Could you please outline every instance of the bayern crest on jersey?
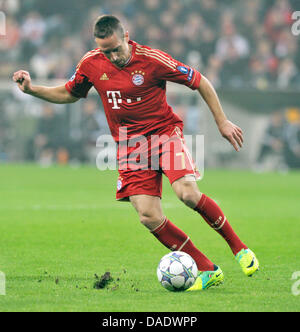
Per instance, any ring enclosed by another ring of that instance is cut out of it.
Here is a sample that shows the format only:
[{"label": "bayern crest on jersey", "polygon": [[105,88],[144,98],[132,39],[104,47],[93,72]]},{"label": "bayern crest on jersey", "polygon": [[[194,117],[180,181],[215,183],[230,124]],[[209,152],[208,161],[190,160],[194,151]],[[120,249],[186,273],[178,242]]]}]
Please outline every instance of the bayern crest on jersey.
[{"label": "bayern crest on jersey", "polygon": [[144,79],[143,75],[139,74],[134,74],[132,78],[132,82],[136,85],[139,86],[143,84],[144,83]]},{"label": "bayern crest on jersey", "polygon": [[145,72],[144,72],[141,70],[136,70],[131,73],[132,77],[132,81],[134,85],[139,86],[143,84],[144,82],[144,78]]}]

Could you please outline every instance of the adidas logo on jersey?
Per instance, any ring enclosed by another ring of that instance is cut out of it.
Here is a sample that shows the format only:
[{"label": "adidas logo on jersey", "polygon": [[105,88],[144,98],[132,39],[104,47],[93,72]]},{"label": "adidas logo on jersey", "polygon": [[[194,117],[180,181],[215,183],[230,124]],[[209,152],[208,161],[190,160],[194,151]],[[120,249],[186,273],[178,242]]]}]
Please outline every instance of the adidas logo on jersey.
[{"label": "adidas logo on jersey", "polygon": [[104,73],[100,78],[100,80],[109,80],[109,79],[106,73]]}]

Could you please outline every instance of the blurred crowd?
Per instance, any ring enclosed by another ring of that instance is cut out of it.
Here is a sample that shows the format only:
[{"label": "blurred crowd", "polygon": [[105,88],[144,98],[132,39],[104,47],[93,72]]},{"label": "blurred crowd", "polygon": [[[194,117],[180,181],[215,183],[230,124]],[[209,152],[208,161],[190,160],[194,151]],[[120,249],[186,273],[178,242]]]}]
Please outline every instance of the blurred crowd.
[{"label": "blurred crowd", "polygon": [[107,122],[103,120],[104,115],[95,99],[89,98],[83,105],[82,113],[80,113],[80,118],[78,122],[79,126],[70,127],[71,121],[67,117],[67,112],[58,112],[53,104],[47,103],[42,104],[41,115],[36,122],[33,134],[26,142],[24,151],[25,153],[24,159],[30,161],[37,161],[43,165],[51,165],[52,163],[65,164],[71,161],[75,161],[81,163],[90,162],[95,160],[95,143],[98,137],[109,132]]},{"label": "blurred crowd", "polygon": [[49,103],[41,102],[31,97],[27,100],[21,100],[23,111],[17,114],[15,110],[20,108],[20,100],[12,97],[2,99],[0,94],[0,162],[17,161],[21,160],[30,162],[35,161],[42,165],[47,166],[55,163],[59,164],[76,163],[94,163],[97,154],[96,141],[99,136],[109,134],[109,130],[105,115],[98,98],[91,96],[83,103],[77,103],[77,109],[71,108],[67,105],[57,105]]},{"label": "blurred crowd", "polygon": [[[29,71],[33,79],[59,79],[66,81],[73,75],[76,65],[86,52],[96,47],[93,38],[93,24],[100,14],[113,14],[119,17],[130,33],[130,38],[142,44],[163,50],[179,60],[194,67],[209,78],[215,87],[235,91],[240,88],[264,90],[269,89],[283,92],[300,88],[300,37],[292,34],[292,13],[299,9],[299,0],[121,0],[54,0],[50,1],[32,0],[0,0],[0,11],[6,14],[6,35],[0,37],[0,83],[10,79],[14,71],[21,68]],[[95,143],[98,135],[110,133],[99,98],[90,97],[82,103],[76,103],[79,112],[54,105],[28,99],[12,91],[13,96],[2,94],[0,89],[0,161],[17,160],[37,161],[45,165],[55,162],[63,164],[73,161],[86,162],[95,160]],[[298,109],[286,109],[272,114],[259,148],[255,162],[255,170],[300,168],[300,113]],[[181,96],[171,96],[168,100],[184,121],[187,132],[191,134],[199,133],[200,114],[197,95],[187,100]],[[16,111],[21,105],[23,112],[22,116]]]},{"label": "blurred crowd", "polygon": [[71,76],[77,63],[86,51],[95,48],[92,32],[95,19],[102,14],[111,13],[121,18],[130,33],[131,38],[142,44],[161,49],[169,53],[175,58],[195,67],[207,76],[216,87],[249,87],[264,89],[271,87],[284,88],[300,86],[300,38],[292,34],[291,29],[293,22],[291,16],[293,11],[297,10],[298,0],[179,0],[86,0],[82,1],[66,0],[41,1],[37,0],[0,0],[0,10],[6,14],[6,36],[0,36],[0,78],[7,78],[17,68],[24,68],[30,71],[34,78],[49,79],[54,78],[65,79]]},{"label": "blurred crowd", "polygon": [[255,167],[256,171],[260,172],[272,170],[285,171],[289,169],[293,169],[300,168],[300,109],[294,108],[288,108],[284,111],[278,110],[272,114],[263,135],[257,156]]}]

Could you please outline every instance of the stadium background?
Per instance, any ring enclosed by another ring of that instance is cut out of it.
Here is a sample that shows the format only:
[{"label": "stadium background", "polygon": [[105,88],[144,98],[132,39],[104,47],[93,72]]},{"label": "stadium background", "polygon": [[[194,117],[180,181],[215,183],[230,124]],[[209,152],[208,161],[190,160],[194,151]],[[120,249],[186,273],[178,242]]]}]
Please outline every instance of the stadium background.
[{"label": "stadium background", "polygon": [[300,166],[300,101],[299,97],[300,81],[300,38],[291,33],[292,20],[291,15],[297,8],[297,0],[254,0],[240,1],[194,0],[172,1],[146,0],[142,1],[132,0],[71,1],[1,0],[0,9],[6,16],[6,35],[0,38],[0,162],[34,161],[46,166],[54,163],[65,164],[95,163],[96,156],[99,151],[95,146],[97,136],[109,133],[101,102],[93,90],[88,99],[72,105],[51,105],[21,93],[11,81],[12,73],[19,69],[29,70],[35,83],[50,85],[65,83],[73,74],[77,63],[86,51],[95,48],[92,32],[93,23],[98,14],[113,13],[121,18],[133,39],[140,43],[164,50],[180,60],[196,68],[210,79],[218,91],[225,111],[229,118],[243,128],[245,135],[245,148],[237,155],[230,145],[221,139],[209,112],[197,94],[184,87],[172,85],[168,86],[168,101],[185,122],[185,134],[205,134],[205,167],[225,167],[249,168],[256,171],[275,170],[286,171]]},{"label": "stadium background", "polygon": [[[0,311],[125,311],[129,312],[230,311],[299,311],[299,254],[300,250],[299,185],[299,144],[300,37],[292,34],[292,12],[300,9],[298,0],[217,0],[84,0],[0,0],[0,14],[5,12],[6,36],[0,36]],[[77,63],[85,52],[94,48],[92,29],[94,19],[102,13],[113,13],[121,18],[133,39],[140,43],[159,48],[199,70],[209,78],[216,87],[226,114],[244,130],[245,144],[239,154],[220,136],[211,114],[198,94],[183,86],[169,84],[168,101],[185,122],[185,134],[205,134],[205,176],[199,183],[200,190],[218,202],[238,234],[257,255],[261,264],[259,273],[251,279],[244,276],[226,244],[198,215],[179,202],[166,179],[163,188],[162,206],[166,216],[192,237],[196,246],[221,267],[225,275],[224,285],[199,293],[175,293],[164,291],[157,281],[155,270],[160,259],[168,251],[138,222],[138,217],[131,205],[114,201],[118,172],[109,170],[100,172],[95,165],[99,150],[95,145],[98,136],[108,132],[101,102],[93,89],[87,99],[70,105],[53,105],[21,93],[12,81],[12,73],[22,68],[30,72],[35,84],[54,86],[66,82],[73,74]],[[93,288],[96,280],[108,270],[115,280],[101,290]]]}]

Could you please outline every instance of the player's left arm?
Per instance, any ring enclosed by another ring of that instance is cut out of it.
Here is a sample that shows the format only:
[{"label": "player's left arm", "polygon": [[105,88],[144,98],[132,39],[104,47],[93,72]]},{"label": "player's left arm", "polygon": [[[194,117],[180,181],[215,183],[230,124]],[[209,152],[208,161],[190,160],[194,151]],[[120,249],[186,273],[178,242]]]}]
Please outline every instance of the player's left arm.
[{"label": "player's left arm", "polygon": [[236,151],[239,151],[239,147],[242,147],[243,141],[243,134],[240,128],[228,120],[224,113],[216,92],[214,88],[207,78],[194,69],[174,59],[168,54],[158,50],[149,51],[149,56],[151,56],[155,59],[155,64],[157,67],[156,73],[158,74],[158,79],[163,80],[170,81],[188,86],[193,90],[198,90],[210,109],[214,117],[219,130],[222,136],[228,140],[232,144]]},{"label": "player's left arm", "polygon": [[222,136],[225,138],[232,144],[236,151],[239,151],[239,147],[242,147],[243,141],[243,133],[241,129],[235,124],[228,120],[222,108],[220,101],[216,92],[213,86],[209,80],[203,75],[202,75],[199,86],[197,90],[205,101],[213,115],[216,122],[218,128]]}]

